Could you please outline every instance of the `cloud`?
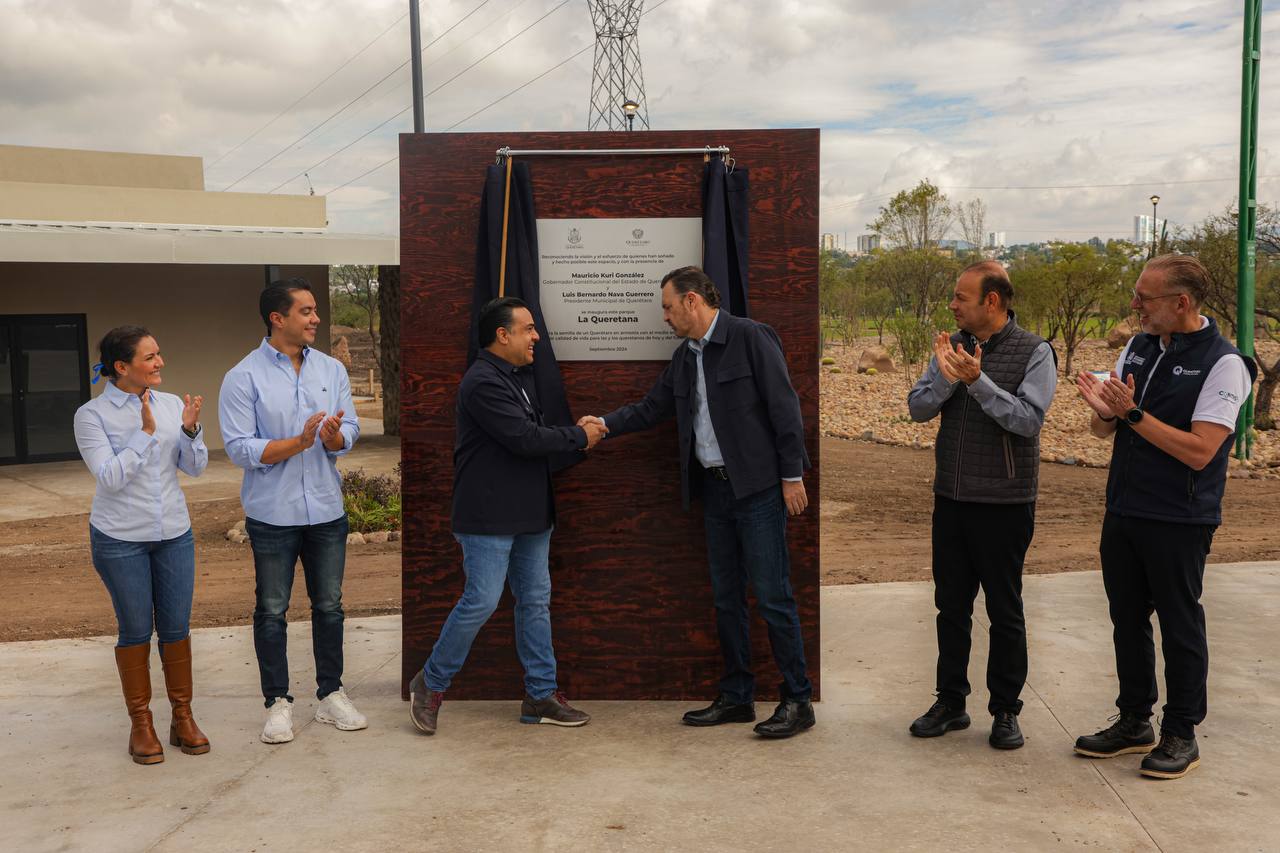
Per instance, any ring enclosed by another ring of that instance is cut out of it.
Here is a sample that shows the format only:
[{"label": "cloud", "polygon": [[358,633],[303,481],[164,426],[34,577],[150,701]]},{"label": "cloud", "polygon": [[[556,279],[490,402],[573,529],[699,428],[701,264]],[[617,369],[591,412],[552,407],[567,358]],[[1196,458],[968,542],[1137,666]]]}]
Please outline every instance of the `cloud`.
[{"label": "cloud", "polygon": [[[1185,224],[1219,210],[1234,198],[1238,134],[1241,12],[1230,0],[1168,0],[1158,6],[1126,0],[948,3],[937,0],[743,0],[731,6],[706,0],[647,0],[640,36],[650,122],[656,128],[821,126],[822,130],[821,229],[854,238],[892,194],[928,177],[958,200],[980,196],[989,203],[989,226],[1019,241],[1059,236],[1124,236],[1153,191],[1162,195],[1161,213]],[[392,231],[399,227],[395,164],[351,181],[395,155],[397,134],[410,127],[407,57],[408,30],[402,0],[262,0],[212,3],[207,0],[0,0],[0,143],[203,155],[210,188],[306,192],[305,169],[318,193],[351,182],[329,198],[331,227],[344,231]],[[428,129],[448,128],[594,41],[585,3],[549,0],[439,0],[423,7],[426,64]],[[585,129],[593,54],[589,51],[456,129]],[[1271,172],[1267,143],[1280,129],[1280,119],[1265,111],[1278,84],[1263,73],[1260,172]],[[391,30],[278,120],[281,112],[390,26]],[[1277,43],[1277,15],[1264,15],[1264,63]],[[1261,200],[1276,200],[1280,180],[1259,183]],[[447,82],[509,37],[511,44]]]}]

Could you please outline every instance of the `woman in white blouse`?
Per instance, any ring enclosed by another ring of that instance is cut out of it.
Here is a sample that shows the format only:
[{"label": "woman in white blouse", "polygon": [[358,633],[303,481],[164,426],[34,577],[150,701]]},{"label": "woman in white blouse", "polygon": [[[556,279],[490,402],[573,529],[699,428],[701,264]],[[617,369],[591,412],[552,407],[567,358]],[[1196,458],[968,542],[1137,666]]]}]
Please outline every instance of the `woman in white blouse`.
[{"label": "woman in white blouse", "polygon": [[108,382],[103,393],[81,406],[73,419],[79,453],[98,482],[89,521],[92,560],[111,597],[120,630],[115,655],[131,725],[129,753],[139,765],[163,762],[163,749],[153,727],[150,709],[150,639],[156,633],[172,714],[169,743],[188,754],[207,754],[211,745],[193,719],[190,705],[193,689],[189,625],[194,583],[194,541],[184,495],[178,485],[177,470],[198,477],[206,468],[208,456],[198,419],[203,398],[157,392],[164,363],[154,336],[140,326],[123,326],[110,330],[100,342],[101,362],[93,369]]}]

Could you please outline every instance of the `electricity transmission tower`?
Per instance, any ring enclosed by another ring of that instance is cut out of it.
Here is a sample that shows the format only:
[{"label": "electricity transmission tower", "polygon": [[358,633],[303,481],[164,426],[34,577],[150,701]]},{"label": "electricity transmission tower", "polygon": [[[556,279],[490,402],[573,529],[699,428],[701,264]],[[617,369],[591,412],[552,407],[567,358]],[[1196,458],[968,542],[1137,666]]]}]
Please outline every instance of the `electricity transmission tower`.
[{"label": "electricity transmission tower", "polygon": [[638,28],[645,0],[588,0],[596,34],[591,98],[587,130],[629,130],[637,125],[642,129],[649,129],[649,125],[638,41]]}]

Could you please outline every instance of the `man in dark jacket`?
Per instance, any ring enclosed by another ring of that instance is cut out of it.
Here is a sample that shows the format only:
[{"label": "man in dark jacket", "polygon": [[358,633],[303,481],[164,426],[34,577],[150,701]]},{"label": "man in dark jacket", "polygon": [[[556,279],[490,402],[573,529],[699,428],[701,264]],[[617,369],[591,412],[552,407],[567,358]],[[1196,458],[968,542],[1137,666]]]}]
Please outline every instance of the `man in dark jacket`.
[{"label": "man in dark jacket", "polygon": [[988,742],[997,749],[1015,749],[1025,744],[1017,719],[1022,706],[1019,696],[1027,675],[1027,648],[1021,588],[1024,557],[1033,535],[1039,464],[1039,433],[1056,389],[1056,360],[1050,344],[1018,326],[1010,309],[1014,292],[1004,268],[993,260],[972,264],[959,275],[949,307],[961,330],[953,335],[938,334],[934,357],[908,396],[910,415],[920,423],[942,414],[937,440],[932,533],[932,564],[937,611],[937,702],[909,728],[916,737],[935,737],[971,725],[966,706],[973,603],[980,585],[991,625],[987,667],[988,709],[994,720]]},{"label": "man in dark jacket", "polygon": [[[1179,779],[1200,763],[1194,730],[1207,713],[1208,650],[1204,609],[1200,603],[1206,558],[1220,517],[1235,421],[1256,377],[1256,366],[1220,335],[1216,323],[1199,312],[1211,281],[1205,268],[1191,255],[1165,255],[1149,260],[1135,286],[1131,306],[1138,314],[1142,329],[1121,352],[1111,377],[1104,382],[1082,371],[1076,385],[1093,411],[1091,432],[1100,439],[1114,436],[1100,546],[1102,574],[1112,622],[1119,687],[1117,721],[1105,730],[1077,739],[1076,752],[1096,759],[1130,753],[1145,753],[1140,773],[1157,779]],[[1149,721],[1157,695],[1151,613],[1160,617],[1167,695],[1158,745]]]},{"label": "man in dark jacket", "polygon": [[547,427],[523,369],[533,363],[534,344],[540,339],[531,313],[523,301],[509,297],[492,300],[482,309],[478,321],[481,350],[463,378],[458,394],[452,529],[462,548],[466,584],[461,598],[448,617],[428,661],[410,683],[411,722],[425,734],[434,734],[444,693],[464,662],[476,635],[497,606],[505,584],[510,583],[515,599],[516,646],[525,674],[525,695],[520,721],[579,727],[590,719],[586,713],[572,708],[558,690],[549,612],[551,586],[548,563],[549,543],[555,520],[549,458],[556,454],[593,447],[605,433],[599,425]]},{"label": "man in dark jacket", "polygon": [[[789,558],[785,534],[787,514],[798,515],[808,504],[801,473],[809,465],[798,398],[792,387],[778,336],[769,326],[720,310],[720,296],[714,283],[697,267],[683,267],[668,274],[661,285],[664,319],[682,340],[666,369],[642,401],[615,410],[602,419],[611,437],[652,427],[675,414],[677,419],[683,500],[686,510],[694,493],[702,497],[717,628],[726,669],[718,696],[709,707],[684,714],[684,722],[697,727],[755,720],[746,589],[750,582],[767,626],[774,658],[783,677],[781,701],[772,717],[754,728],[763,737],[786,738],[815,725],[797,607],[789,578]],[[597,418],[584,418],[580,423],[602,422]]]}]

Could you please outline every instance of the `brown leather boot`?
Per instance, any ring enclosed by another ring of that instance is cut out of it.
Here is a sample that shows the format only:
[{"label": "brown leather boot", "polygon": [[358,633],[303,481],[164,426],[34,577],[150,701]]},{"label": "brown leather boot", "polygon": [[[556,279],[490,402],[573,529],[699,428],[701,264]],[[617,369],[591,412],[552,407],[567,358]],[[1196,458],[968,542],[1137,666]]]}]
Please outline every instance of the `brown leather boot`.
[{"label": "brown leather boot", "polygon": [[190,705],[193,693],[193,684],[191,664],[190,636],[177,643],[160,643],[160,652],[168,695],[172,708],[172,719],[170,733],[170,745],[179,747],[183,753],[192,755],[208,753],[210,749],[209,741],[193,719]]},{"label": "brown leather boot", "polygon": [[149,667],[150,643],[142,643],[137,645],[114,649],[126,705],[132,724],[128,747],[128,752],[137,764],[155,764],[164,761],[163,748],[154,731],[149,704],[151,697],[150,672]]}]

